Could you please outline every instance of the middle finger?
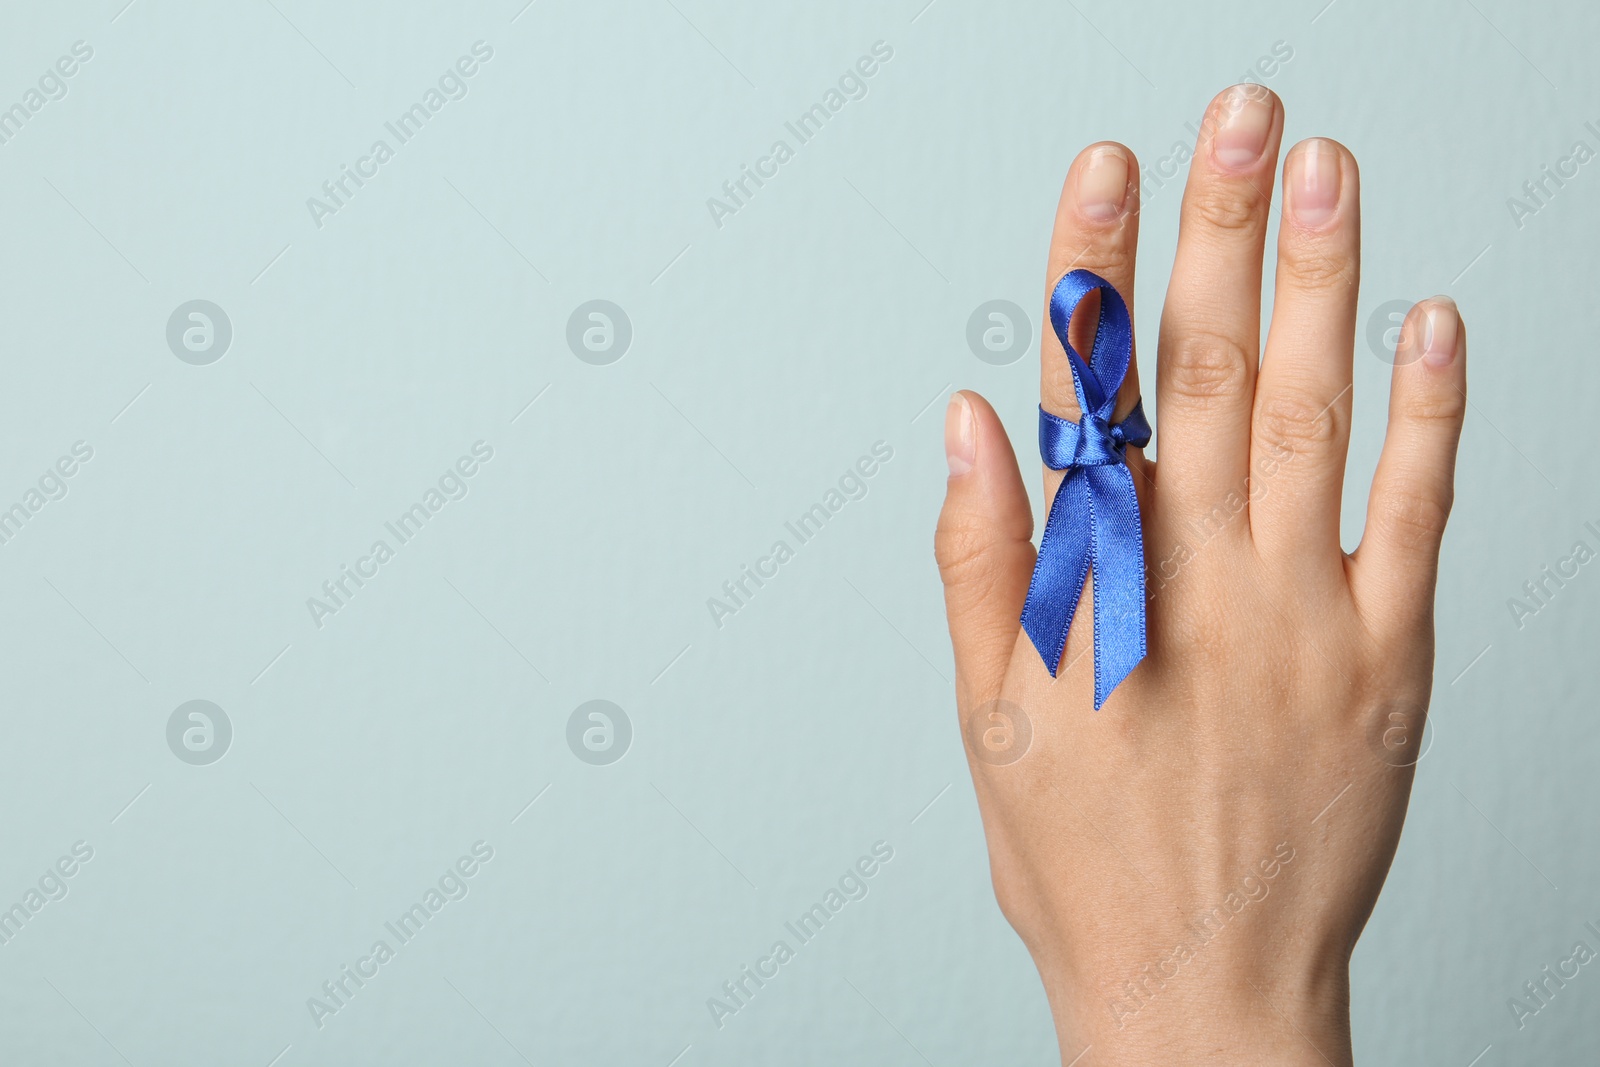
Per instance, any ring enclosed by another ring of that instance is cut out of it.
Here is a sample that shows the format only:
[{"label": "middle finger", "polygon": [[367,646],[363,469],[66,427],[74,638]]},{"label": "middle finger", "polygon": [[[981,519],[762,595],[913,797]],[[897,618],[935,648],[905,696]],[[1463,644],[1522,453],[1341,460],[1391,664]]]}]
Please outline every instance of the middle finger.
[{"label": "middle finger", "polygon": [[1251,406],[1259,354],[1262,263],[1284,113],[1277,96],[1259,85],[1236,85],[1215,97],[1204,121],[1184,193],[1177,251],[1162,319],[1158,351],[1159,453],[1163,490],[1161,507],[1173,518],[1206,521],[1233,494],[1247,498]]}]

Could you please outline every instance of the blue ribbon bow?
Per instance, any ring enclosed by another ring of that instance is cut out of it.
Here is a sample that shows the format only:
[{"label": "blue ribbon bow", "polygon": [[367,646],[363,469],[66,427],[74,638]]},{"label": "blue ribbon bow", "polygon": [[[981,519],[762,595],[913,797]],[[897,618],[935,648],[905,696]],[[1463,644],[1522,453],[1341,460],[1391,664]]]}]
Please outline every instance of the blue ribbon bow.
[{"label": "blue ribbon bow", "polygon": [[[1040,452],[1048,468],[1066,471],[1052,503],[1020,622],[1053,676],[1057,673],[1071,623],[1090,569],[1094,571],[1095,710],[1099,710],[1114,688],[1133,670],[1146,654],[1145,574],[1141,520],[1136,491],[1124,454],[1127,446],[1143,447],[1153,435],[1139,402],[1122,422],[1111,425],[1118,394],[1132,358],[1132,327],[1126,304],[1111,283],[1081,268],[1065,275],[1052,291],[1050,316],[1071,368],[1082,419],[1075,424],[1040,408]],[[1097,330],[1087,365],[1068,340],[1068,323],[1081,300],[1096,289],[1102,292]]]}]

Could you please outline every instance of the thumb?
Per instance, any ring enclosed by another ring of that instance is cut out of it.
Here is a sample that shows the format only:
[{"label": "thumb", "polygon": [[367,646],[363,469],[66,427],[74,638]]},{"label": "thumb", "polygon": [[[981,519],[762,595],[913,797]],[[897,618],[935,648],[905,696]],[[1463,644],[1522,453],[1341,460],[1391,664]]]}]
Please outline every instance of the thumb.
[{"label": "thumb", "polygon": [[935,554],[942,577],[958,679],[958,695],[985,700],[998,691],[1020,630],[1020,617],[1036,555],[1032,542],[1032,513],[1011,444],[995,412],[981,396],[963,390],[952,395],[946,414],[945,437],[950,474],[935,539]]}]

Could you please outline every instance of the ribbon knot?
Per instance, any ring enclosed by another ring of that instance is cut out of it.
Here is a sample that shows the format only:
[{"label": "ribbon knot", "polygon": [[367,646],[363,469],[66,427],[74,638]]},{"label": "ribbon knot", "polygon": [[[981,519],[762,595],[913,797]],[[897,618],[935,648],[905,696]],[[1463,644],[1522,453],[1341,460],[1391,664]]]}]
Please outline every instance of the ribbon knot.
[{"label": "ribbon knot", "polygon": [[1080,436],[1073,462],[1073,466],[1105,465],[1111,463],[1124,462],[1123,453],[1126,447],[1125,434],[1094,413],[1087,413],[1079,420]]},{"label": "ribbon knot", "polygon": [[[1110,693],[1142,659],[1146,651],[1145,582],[1142,529],[1137,497],[1124,454],[1128,446],[1143,447],[1152,435],[1140,403],[1119,423],[1112,423],[1117,396],[1132,359],[1132,326],[1125,303],[1111,284],[1086,269],[1065,274],[1051,294],[1051,321],[1068,359],[1081,414],[1077,423],[1040,409],[1040,453],[1047,467],[1066,472],[1053,499],[1022,616],[1022,625],[1054,678],[1058,671],[1069,628],[1090,570],[1094,572],[1095,709],[1100,709]],[[1087,362],[1070,346],[1068,328],[1074,311],[1085,296],[1098,289],[1102,293],[1095,339]]]}]

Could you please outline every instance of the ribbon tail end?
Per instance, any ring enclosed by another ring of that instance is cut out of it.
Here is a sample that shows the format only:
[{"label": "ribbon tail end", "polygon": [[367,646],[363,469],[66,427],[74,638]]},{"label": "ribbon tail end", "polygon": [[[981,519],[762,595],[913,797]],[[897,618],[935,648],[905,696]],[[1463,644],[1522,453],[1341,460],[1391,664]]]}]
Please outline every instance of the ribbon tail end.
[{"label": "ribbon tail end", "polygon": [[1115,689],[1128,677],[1144,658],[1146,651],[1141,640],[1138,655],[1125,665],[1108,668],[1104,671],[1097,669],[1095,679],[1094,710],[1100,711]]},{"label": "ribbon tail end", "polygon": [[1061,635],[1059,644],[1053,648],[1047,647],[1047,643],[1026,624],[1030,621],[1024,618],[1024,629],[1028,634],[1030,642],[1038,653],[1052,678],[1057,677],[1060,661],[1064,652],[1065,640],[1065,634]]}]

